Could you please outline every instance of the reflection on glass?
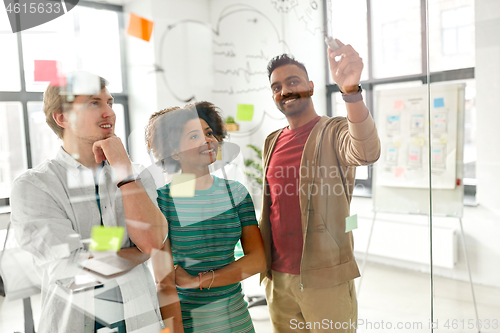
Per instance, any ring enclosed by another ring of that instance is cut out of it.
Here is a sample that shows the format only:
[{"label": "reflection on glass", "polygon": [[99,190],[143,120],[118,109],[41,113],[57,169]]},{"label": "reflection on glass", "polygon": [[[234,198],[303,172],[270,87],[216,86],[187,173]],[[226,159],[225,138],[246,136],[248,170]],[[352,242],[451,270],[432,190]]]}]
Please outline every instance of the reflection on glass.
[{"label": "reflection on glass", "polygon": [[24,135],[24,130],[22,114],[22,104],[18,102],[0,102],[0,198],[6,198],[10,196],[11,186],[13,180],[27,169],[26,155]]},{"label": "reflection on glass", "polygon": [[397,1],[393,0],[372,0],[372,9],[373,67],[373,77],[380,78],[394,76],[401,76],[422,73],[421,37],[421,29],[420,0]]},{"label": "reflection on glass", "polygon": [[445,0],[429,1],[429,51],[430,59],[429,63],[431,72],[471,67],[475,66],[475,43],[474,4],[474,0],[455,0],[451,1]]},{"label": "reflection on glass", "polygon": [[43,102],[28,102],[29,126],[32,162],[33,168],[45,160],[54,158],[61,144],[61,142],[56,135],[47,124],[45,115],[43,111]]}]

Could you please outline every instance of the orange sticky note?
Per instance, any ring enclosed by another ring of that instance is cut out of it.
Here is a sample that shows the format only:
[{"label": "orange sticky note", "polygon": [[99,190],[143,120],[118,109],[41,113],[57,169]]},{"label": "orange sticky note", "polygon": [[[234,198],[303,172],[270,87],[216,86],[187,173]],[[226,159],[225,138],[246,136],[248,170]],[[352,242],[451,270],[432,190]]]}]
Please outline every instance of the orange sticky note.
[{"label": "orange sticky note", "polygon": [[49,82],[55,86],[62,86],[66,85],[66,80],[65,76],[60,73],[59,69],[58,62],[54,60],[34,60],[35,67],[34,72],[34,82]]},{"label": "orange sticky note", "polygon": [[170,333],[170,329],[168,328],[166,328],[159,333]]},{"label": "orange sticky note", "polygon": [[149,42],[153,31],[154,22],[146,19],[135,14],[131,13],[129,19],[129,24],[127,30],[127,34],[144,40]]}]

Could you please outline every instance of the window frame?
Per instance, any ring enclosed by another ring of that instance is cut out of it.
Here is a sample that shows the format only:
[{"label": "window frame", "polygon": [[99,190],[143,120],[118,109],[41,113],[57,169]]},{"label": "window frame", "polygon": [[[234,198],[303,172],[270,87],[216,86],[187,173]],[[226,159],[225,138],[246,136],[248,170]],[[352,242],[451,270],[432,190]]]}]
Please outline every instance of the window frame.
[{"label": "window frame", "polygon": [[[26,90],[22,38],[22,33],[16,33],[17,39],[18,54],[19,60],[19,73],[21,81],[21,90],[18,92],[0,91],[0,101],[5,102],[18,102],[22,103],[24,132],[26,146],[26,152],[27,169],[33,168],[32,153],[30,137],[28,106],[28,102],[43,102],[43,92],[29,92]],[[123,92],[119,93],[113,93],[114,102],[118,104],[122,104],[124,109],[125,129],[125,133],[127,137],[130,135],[130,125],[127,76],[126,69],[127,57],[126,59],[125,36],[123,32],[125,29],[125,22],[123,14],[123,6],[87,1],[79,1],[78,6],[91,7],[89,8],[113,11],[118,13],[118,19],[120,54]],[[0,208],[6,206],[10,206],[10,198],[0,198]],[[78,31],[79,23],[77,18],[75,22],[75,30]],[[129,153],[128,140],[124,145]],[[77,53],[77,61],[81,62],[80,56]]]},{"label": "window frame", "polygon": [[[365,103],[371,114],[375,120],[374,107],[374,90],[375,86],[382,84],[410,82],[411,81],[421,81],[423,85],[427,84],[428,79],[432,83],[461,80],[475,79],[475,67],[472,67],[450,70],[427,73],[428,64],[427,55],[428,47],[426,42],[427,28],[427,11],[426,0],[420,0],[421,36],[422,66],[420,74],[406,75],[393,77],[379,78],[374,78],[373,71],[373,52],[372,19],[371,0],[366,0],[367,6],[367,21],[368,59],[368,79],[360,82],[366,95]],[[329,75],[329,68],[327,54],[327,47],[325,44],[325,52],[326,94],[327,116],[333,117],[333,93],[340,92],[339,87],[335,84],[330,83]],[[372,197],[373,166],[371,164],[368,169],[368,179],[364,180],[356,179],[353,196]],[[476,185],[464,185],[464,191],[466,195],[475,197],[476,191]],[[328,11],[327,0],[323,0],[324,16],[324,24],[328,28],[328,18],[330,14]],[[356,185],[360,184],[364,191],[356,191]]]}]

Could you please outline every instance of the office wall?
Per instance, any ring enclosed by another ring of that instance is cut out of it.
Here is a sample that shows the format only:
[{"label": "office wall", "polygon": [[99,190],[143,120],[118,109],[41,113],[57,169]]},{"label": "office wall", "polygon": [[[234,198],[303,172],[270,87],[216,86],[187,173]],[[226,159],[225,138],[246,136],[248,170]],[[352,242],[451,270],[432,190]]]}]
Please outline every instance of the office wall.
[{"label": "office wall", "polygon": [[[251,122],[239,122],[240,132],[231,133],[229,140],[241,146],[244,154],[249,154],[245,147],[248,142],[260,147],[266,135],[275,130],[286,125],[286,121],[272,101],[266,70],[266,65],[271,58],[282,53],[292,53],[299,61],[304,62],[316,87],[313,98],[318,114],[326,114],[325,63],[326,51],[322,29],[322,7],[311,7],[311,2],[305,0],[290,2],[279,3],[263,0],[234,2],[229,0],[151,1],[135,1],[127,3],[125,12],[133,12],[155,21],[155,26],[150,43],[127,38],[130,101],[132,134],[131,147],[134,160],[144,163],[149,163],[143,144],[143,131],[148,115],[158,110],[173,106],[181,106],[191,102],[205,100],[212,101],[222,109],[225,116],[236,116],[237,104],[253,104],[255,112]],[[158,69],[155,73],[153,65]]]}]

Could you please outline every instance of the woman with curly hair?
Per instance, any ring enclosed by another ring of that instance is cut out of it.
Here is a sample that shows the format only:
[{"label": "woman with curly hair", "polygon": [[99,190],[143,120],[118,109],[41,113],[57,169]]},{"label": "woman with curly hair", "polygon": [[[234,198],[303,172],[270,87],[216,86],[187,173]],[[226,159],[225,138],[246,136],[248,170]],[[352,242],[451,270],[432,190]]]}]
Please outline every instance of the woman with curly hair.
[{"label": "woman with curly hair", "polygon": [[[165,172],[172,173],[180,171],[184,174],[193,174],[195,178],[195,197],[182,197],[172,196],[172,187],[170,183],[158,189],[158,203],[169,224],[169,239],[175,266],[175,280],[181,304],[183,324],[185,332],[254,332],[253,324],[243,297],[240,281],[265,270],[265,254],[262,239],[257,224],[253,203],[247,189],[237,181],[227,180],[212,176],[209,172],[209,166],[216,161],[219,145],[226,135],[223,123],[218,108],[208,102],[200,102],[181,108],[166,109],[151,115],[146,131],[146,138],[148,150]],[[234,247],[240,239],[245,255],[235,262]]]}]

